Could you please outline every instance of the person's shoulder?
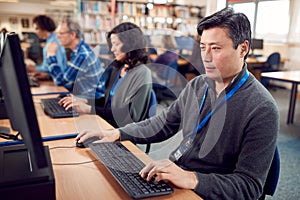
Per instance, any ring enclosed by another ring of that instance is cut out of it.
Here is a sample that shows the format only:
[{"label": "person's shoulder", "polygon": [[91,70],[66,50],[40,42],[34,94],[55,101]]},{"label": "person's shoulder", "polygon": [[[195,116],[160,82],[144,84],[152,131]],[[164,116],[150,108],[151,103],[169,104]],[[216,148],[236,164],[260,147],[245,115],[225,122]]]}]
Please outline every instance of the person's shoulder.
[{"label": "person's shoulder", "polygon": [[141,64],[137,66],[131,69],[131,70],[136,72],[137,73],[151,73],[151,71],[147,66],[146,64]]},{"label": "person's shoulder", "polygon": [[145,64],[140,64],[142,65],[139,65],[129,70],[132,71],[128,73],[131,73],[133,77],[134,76],[135,79],[139,79],[143,81],[147,81],[145,82],[151,81],[151,76],[152,78],[151,71]]},{"label": "person's shoulder", "polygon": [[[264,86],[251,74],[249,77],[249,81],[245,88],[245,92],[249,93],[248,94],[252,93],[250,94],[252,95],[247,95],[247,99],[250,101],[254,102],[253,104],[255,104],[255,106],[260,106],[277,109],[277,104],[275,100],[269,90]],[[259,102],[259,104],[255,103],[256,102]]]},{"label": "person's shoulder", "polygon": [[78,52],[79,54],[83,54],[85,57],[96,58],[96,57],[100,59],[101,58],[97,57],[90,45],[82,40],[81,41],[79,44]]},{"label": "person's shoulder", "polygon": [[204,84],[202,83],[204,83],[206,79],[206,75],[204,74],[200,75],[199,75],[195,77],[188,82],[192,85]]}]

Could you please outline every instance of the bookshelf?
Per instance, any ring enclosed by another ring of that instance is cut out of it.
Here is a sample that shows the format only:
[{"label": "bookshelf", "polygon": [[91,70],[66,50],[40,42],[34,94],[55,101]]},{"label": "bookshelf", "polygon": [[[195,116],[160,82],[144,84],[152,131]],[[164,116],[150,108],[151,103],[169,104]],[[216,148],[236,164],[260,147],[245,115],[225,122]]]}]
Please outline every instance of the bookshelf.
[{"label": "bookshelf", "polygon": [[92,45],[107,43],[105,37],[107,31],[108,31],[116,25],[126,21],[132,22],[144,29],[146,34],[151,35],[157,30],[166,30],[164,31],[159,31],[159,34],[168,34],[170,30],[175,30],[183,35],[196,35],[196,25],[198,24],[204,10],[202,6],[188,5],[182,5],[170,3],[164,4],[158,4],[152,3],[149,7],[148,0],[144,0],[128,1],[130,0],[115,1],[115,12],[112,12],[112,5],[113,1],[107,0],[81,0],[79,3],[79,20],[81,25],[84,30],[84,36],[86,41]]}]

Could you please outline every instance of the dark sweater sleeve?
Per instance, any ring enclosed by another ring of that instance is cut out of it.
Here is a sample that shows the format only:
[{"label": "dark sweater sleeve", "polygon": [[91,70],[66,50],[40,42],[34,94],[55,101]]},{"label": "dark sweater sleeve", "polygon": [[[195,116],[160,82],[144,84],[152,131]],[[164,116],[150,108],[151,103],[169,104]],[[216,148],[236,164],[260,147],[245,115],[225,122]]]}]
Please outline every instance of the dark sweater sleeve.
[{"label": "dark sweater sleeve", "polygon": [[[108,99],[110,94],[109,92],[111,89],[115,79],[117,78],[118,73],[118,69],[115,69],[112,73],[109,82],[104,98],[100,101],[101,100],[96,100],[94,111],[108,122],[115,127],[121,127],[133,122],[138,122],[147,118],[147,114],[149,109],[150,93],[153,85],[146,82],[147,78],[151,77],[150,71],[138,71],[136,70],[132,71],[133,76],[127,76],[125,80],[121,86],[125,85],[125,88],[119,87],[117,91],[114,96],[119,102],[112,100],[111,107],[107,106]],[[124,97],[120,96],[120,91],[126,92],[126,96],[123,100]]]},{"label": "dark sweater sleeve", "polygon": [[[128,124],[128,125],[119,129],[120,133],[120,140],[129,140],[135,143],[141,143],[139,144],[160,142],[165,140],[173,136],[179,131],[181,123],[181,118],[180,105],[182,104],[183,98],[179,97],[176,101],[171,104],[169,108],[164,109],[161,113],[154,116],[141,122]],[[179,96],[184,96],[183,94]]]}]

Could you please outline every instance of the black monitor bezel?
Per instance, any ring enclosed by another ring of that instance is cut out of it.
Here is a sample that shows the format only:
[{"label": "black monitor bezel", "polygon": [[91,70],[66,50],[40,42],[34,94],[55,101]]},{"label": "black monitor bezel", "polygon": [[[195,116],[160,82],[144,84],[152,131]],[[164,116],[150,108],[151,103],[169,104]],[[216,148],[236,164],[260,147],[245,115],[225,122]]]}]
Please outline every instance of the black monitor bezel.
[{"label": "black monitor bezel", "polygon": [[264,40],[262,39],[252,38],[251,41],[251,48],[252,50],[257,49],[263,49],[264,45]]},{"label": "black monitor bezel", "polygon": [[14,33],[9,33],[7,34],[1,33],[0,40],[2,49],[0,51],[0,82],[5,103],[6,110],[11,124],[12,129],[20,132],[24,143],[29,153],[30,159],[32,159],[32,167],[38,169],[48,167],[48,164],[41,136],[31,92],[26,69],[18,35]]}]

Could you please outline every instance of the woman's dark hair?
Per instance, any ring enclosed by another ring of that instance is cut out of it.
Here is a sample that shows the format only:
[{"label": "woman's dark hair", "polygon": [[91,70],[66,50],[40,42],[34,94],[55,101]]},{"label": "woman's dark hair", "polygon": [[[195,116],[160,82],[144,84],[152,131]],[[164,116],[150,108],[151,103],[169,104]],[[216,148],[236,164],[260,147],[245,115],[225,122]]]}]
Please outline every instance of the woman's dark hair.
[{"label": "woman's dark hair", "polygon": [[[211,15],[206,17],[201,20],[197,27],[197,31],[200,36],[202,35],[203,31],[212,28],[218,27],[223,28],[228,30],[229,38],[231,38],[233,42],[234,47],[232,48],[237,49],[238,45],[242,43],[246,40],[248,40],[249,44],[249,50],[251,46],[251,26],[249,21],[246,15],[242,13],[235,13],[233,9],[228,7],[227,7]],[[248,53],[247,53],[244,58],[245,60],[247,57]]]},{"label": "woman's dark hair", "polygon": [[146,42],[144,34],[138,26],[132,23],[128,22],[125,22],[118,25],[111,30],[107,35],[107,40],[109,48],[110,51],[112,46],[110,38],[111,39],[111,34],[117,34],[117,35],[119,39],[123,44],[121,51],[125,53],[126,53],[126,57],[123,62],[118,61],[114,61],[113,65],[117,67],[120,67],[124,65],[124,64],[128,64],[130,69],[142,63],[147,63],[148,59],[148,55],[146,51]]},{"label": "woman's dark hair", "polygon": [[35,23],[38,27],[39,29],[44,30],[51,32],[55,31],[56,27],[56,25],[54,21],[49,17],[45,15],[39,15],[33,18],[33,23]]}]

